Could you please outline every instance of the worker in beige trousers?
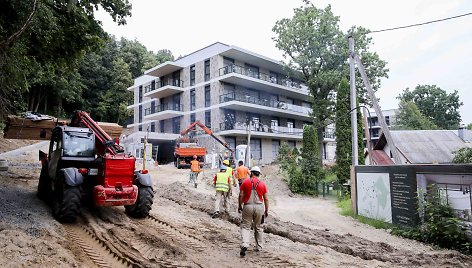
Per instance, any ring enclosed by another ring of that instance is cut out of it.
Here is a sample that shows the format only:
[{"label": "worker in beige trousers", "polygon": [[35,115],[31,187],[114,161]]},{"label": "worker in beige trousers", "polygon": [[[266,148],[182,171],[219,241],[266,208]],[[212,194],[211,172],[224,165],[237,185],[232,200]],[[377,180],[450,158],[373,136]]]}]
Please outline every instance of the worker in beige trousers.
[{"label": "worker in beige trousers", "polygon": [[242,241],[240,251],[240,256],[244,257],[249,246],[251,231],[251,227],[253,227],[255,240],[255,251],[261,251],[263,244],[262,230],[261,223],[263,217],[267,218],[269,206],[267,187],[263,181],[259,179],[261,171],[259,167],[257,166],[250,169],[250,178],[243,181],[240,188],[238,207],[238,213],[242,212],[241,233],[241,239]]},{"label": "worker in beige trousers", "polygon": [[215,202],[214,211],[212,218],[218,217],[220,212],[220,204],[223,200],[223,208],[226,214],[229,210],[229,199],[231,195],[232,191],[232,185],[231,178],[227,172],[226,174],[226,166],[221,164],[220,170],[214,177],[214,184],[216,191],[216,198]]}]

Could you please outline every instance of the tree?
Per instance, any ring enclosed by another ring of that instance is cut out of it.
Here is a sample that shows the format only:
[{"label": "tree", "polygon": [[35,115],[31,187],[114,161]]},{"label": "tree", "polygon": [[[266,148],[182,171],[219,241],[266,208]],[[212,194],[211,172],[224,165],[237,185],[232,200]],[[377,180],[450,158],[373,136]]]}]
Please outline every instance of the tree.
[{"label": "tree", "polygon": [[324,179],[323,169],[318,164],[320,160],[318,152],[318,140],[316,131],[312,125],[305,125],[303,131],[303,145],[301,153],[300,165],[302,171],[301,186],[303,193],[318,195],[318,183]]},{"label": "tree", "polygon": [[336,166],[335,170],[339,185],[344,185],[350,177],[350,169],[352,153],[351,130],[349,114],[350,109],[349,100],[349,83],[346,79],[342,79],[337,89],[335,121],[336,151]]},{"label": "tree", "polygon": [[394,125],[393,129],[404,130],[424,130],[437,129],[437,127],[431,120],[424,116],[414,102],[409,101],[401,100],[399,104],[399,109],[396,113],[395,118],[396,116],[396,121]]},{"label": "tree", "polygon": [[297,193],[303,191],[302,178],[302,172],[298,162],[299,157],[299,153],[297,148],[293,148],[293,150],[291,150],[287,143],[283,142],[279,149],[279,153],[277,159],[280,164],[279,168],[279,172],[283,174],[286,179],[287,177],[289,189],[293,192]]},{"label": "tree", "polygon": [[30,104],[31,108],[37,106],[37,100],[49,96],[58,96],[58,107],[61,107],[62,99],[76,96],[75,90],[82,85],[75,83],[70,87],[62,88],[58,95],[57,86],[70,86],[72,82],[78,82],[77,75],[78,62],[86,51],[97,50],[103,43],[102,39],[106,36],[101,27],[101,23],[94,18],[94,13],[99,5],[119,24],[126,23],[125,18],[130,15],[131,6],[127,0],[89,0],[81,1],[71,0],[67,1],[49,0],[31,1],[1,1],[0,7],[0,118],[9,112],[15,112],[19,109],[26,108],[25,93],[31,89],[37,91],[31,94]]},{"label": "tree", "polygon": [[118,45],[120,45],[119,56],[123,58],[124,61],[128,63],[133,78],[143,75],[144,71],[148,69],[166,61],[173,60],[172,54],[170,50],[159,50],[157,54],[155,54],[151,51],[148,51],[145,46],[140,43],[136,40],[132,41],[122,38]]},{"label": "tree", "polygon": [[[341,79],[349,75],[347,61],[349,53],[347,35],[338,28],[339,17],[334,16],[329,5],[324,9],[318,9],[308,1],[304,1],[306,5],[294,9],[294,16],[290,19],[285,18],[276,22],[273,31],[277,35],[273,38],[277,48],[283,51],[284,58],[288,59],[287,69],[297,71],[292,75],[297,75],[307,84],[311,97],[313,121],[317,130],[320,160],[319,166],[321,166],[322,153],[323,129],[328,123],[332,116],[335,104],[334,95],[335,90]],[[367,74],[374,90],[380,86],[380,77],[387,77],[386,63],[380,59],[378,54],[368,51],[372,40],[366,35],[369,31],[361,27],[353,27],[348,31],[355,38],[357,51],[366,66]],[[364,86],[359,86],[359,94],[362,104],[367,98]]]},{"label": "tree", "polygon": [[454,163],[472,163],[472,148],[465,147],[467,148],[462,148],[457,151],[454,152],[453,164]]},{"label": "tree", "polygon": [[402,101],[412,102],[416,105],[423,115],[431,121],[437,126],[442,129],[457,129],[461,120],[461,117],[458,110],[463,104],[459,99],[458,91],[448,94],[437,85],[418,85],[412,92],[407,88],[397,98]]}]

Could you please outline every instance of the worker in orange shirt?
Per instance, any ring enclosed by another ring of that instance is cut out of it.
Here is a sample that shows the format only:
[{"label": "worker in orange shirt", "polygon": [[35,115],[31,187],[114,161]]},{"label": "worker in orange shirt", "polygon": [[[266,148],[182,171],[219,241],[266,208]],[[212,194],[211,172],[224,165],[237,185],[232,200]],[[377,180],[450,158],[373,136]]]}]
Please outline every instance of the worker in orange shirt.
[{"label": "worker in orange shirt", "polygon": [[241,159],[238,163],[238,167],[236,169],[236,177],[238,181],[240,187],[244,179],[249,178],[249,171],[248,167],[244,166],[242,161]]},{"label": "worker in orange shirt", "polygon": [[197,188],[198,182],[197,184],[197,179],[199,174],[201,171],[200,167],[200,163],[195,154],[193,157],[193,160],[191,161],[190,172],[190,176],[189,183],[192,182],[194,183],[195,188]]}]

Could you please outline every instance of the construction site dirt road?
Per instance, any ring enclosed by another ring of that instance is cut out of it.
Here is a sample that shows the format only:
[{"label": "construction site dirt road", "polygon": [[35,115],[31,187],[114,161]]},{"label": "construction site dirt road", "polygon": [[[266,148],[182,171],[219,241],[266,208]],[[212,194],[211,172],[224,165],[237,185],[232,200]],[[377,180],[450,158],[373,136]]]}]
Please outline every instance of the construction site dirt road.
[{"label": "construction site dirt road", "polygon": [[[37,159],[38,150],[47,148],[48,142],[32,144],[18,142],[17,147],[28,145],[22,149],[0,154],[0,158],[8,160],[9,170],[0,172],[0,262],[7,267],[229,267],[434,267],[472,267],[472,258],[454,251],[433,249],[423,244],[391,235],[385,230],[379,230],[339,215],[335,200],[292,195],[278,173],[277,166],[262,167],[263,179],[267,182],[271,205],[268,219],[264,225],[265,243],[263,251],[255,252],[250,248],[244,258],[239,257],[240,232],[239,227],[240,216],[237,212],[237,192],[233,192],[231,212],[217,219],[211,218],[215,192],[212,183],[214,171],[206,170],[200,175],[198,189],[188,184],[188,170],[179,170],[172,165],[156,167],[151,171],[154,183],[155,195],[154,204],[149,217],[142,219],[133,219],[126,216],[123,207],[83,208],[77,224],[61,224],[53,219],[50,208],[36,197],[36,189],[41,165]],[[16,149],[10,140],[0,139],[0,153]]]}]

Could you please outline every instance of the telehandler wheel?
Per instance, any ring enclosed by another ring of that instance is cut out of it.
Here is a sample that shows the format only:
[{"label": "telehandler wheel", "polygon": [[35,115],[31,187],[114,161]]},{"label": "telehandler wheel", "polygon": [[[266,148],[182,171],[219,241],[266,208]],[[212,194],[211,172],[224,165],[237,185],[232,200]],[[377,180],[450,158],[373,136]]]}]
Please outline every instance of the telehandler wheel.
[{"label": "telehandler wheel", "polygon": [[38,198],[47,202],[51,202],[52,190],[52,181],[48,173],[48,169],[47,165],[43,165],[43,166],[41,170],[40,176],[37,189],[37,196]]},{"label": "telehandler wheel", "polygon": [[72,186],[64,185],[64,180],[63,175],[58,175],[53,195],[53,212],[54,216],[59,222],[64,223],[68,223],[75,222],[77,217],[80,212],[81,202],[81,186]]},{"label": "telehandler wheel", "polygon": [[134,218],[143,218],[149,215],[149,211],[151,210],[153,202],[154,194],[152,187],[148,186],[145,186],[138,184],[138,196],[135,204],[133,205],[125,206],[125,212],[130,216]]}]

